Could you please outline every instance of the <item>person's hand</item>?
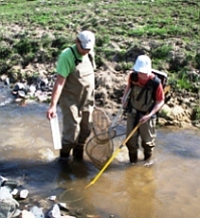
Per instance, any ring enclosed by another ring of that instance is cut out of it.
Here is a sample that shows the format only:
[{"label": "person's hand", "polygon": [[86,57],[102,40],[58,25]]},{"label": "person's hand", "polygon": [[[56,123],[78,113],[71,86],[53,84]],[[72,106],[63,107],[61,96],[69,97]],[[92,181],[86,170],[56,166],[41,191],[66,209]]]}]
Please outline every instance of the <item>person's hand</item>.
[{"label": "person's hand", "polygon": [[49,120],[54,117],[56,116],[56,107],[52,106],[47,110],[46,115],[47,119]]},{"label": "person's hand", "polygon": [[149,114],[147,115],[145,115],[138,121],[142,124],[148,121],[151,117]]}]

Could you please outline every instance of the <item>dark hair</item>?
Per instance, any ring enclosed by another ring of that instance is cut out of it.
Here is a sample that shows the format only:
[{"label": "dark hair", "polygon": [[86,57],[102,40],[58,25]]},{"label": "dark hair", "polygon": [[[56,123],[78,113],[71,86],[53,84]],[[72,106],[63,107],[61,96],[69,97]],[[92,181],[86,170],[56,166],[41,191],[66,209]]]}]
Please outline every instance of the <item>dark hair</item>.
[{"label": "dark hair", "polygon": [[131,81],[136,82],[138,81],[138,73],[135,71],[133,71],[130,76],[131,80]]}]

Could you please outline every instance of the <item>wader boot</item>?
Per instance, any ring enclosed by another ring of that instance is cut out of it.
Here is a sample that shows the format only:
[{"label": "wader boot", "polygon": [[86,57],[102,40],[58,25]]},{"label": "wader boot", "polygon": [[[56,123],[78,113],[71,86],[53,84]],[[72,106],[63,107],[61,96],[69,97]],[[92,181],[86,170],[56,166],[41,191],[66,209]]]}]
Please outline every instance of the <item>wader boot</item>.
[{"label": "wader boot", "polygon": [[82,161],[83,159],[83,153],[84,149],[83,151],[83,146],[78,146],[74,148],[73,151],[73,159],[78,161]]},{"label": "wader boot", "polygon": [[[94,102],[94,92],[95,86],[94,82],[95,82],[93,66],[90,60],[89,55],[84,55],[81,62],[76,66],[75,70],[68,75],[67,80],[63,88],[62,93],[60,97],[60,106],[62,110],[63,118],[63,129],[62,133],[64,142],[68,142],[73,144],[73,155],[74,159],[81,160],[83,159],[83,148],[84,147],[80,148],[79,143],[84,143],[85,139],[89,134],[89,124],[91,123],[92,113]],[[64,156],[67,156],[67,152],[65,152]],[[79,147],[74,147],[76,145]],[[84,139],[81,138],[84,137]]]},{"label": "wader boot", "polygon": [[138,158],[137,155],[137,150],[136,152],[132,152],[130,153],[129,151],[129,155],[130,163],[137,163]]},{"label": "wader boot", "polygon": [[144,160],[149,160],[151,158],[152,154],[152,152],[150,151],[147,152],[146,150],[144,153]]},{"label": "wader boot", "polygon": [[69,145],[62,144],[62,149],[60,151],[60,160],[65,160],[63,161],[67,160],[65,161],[69,160],[69,159],[71,148]]}]

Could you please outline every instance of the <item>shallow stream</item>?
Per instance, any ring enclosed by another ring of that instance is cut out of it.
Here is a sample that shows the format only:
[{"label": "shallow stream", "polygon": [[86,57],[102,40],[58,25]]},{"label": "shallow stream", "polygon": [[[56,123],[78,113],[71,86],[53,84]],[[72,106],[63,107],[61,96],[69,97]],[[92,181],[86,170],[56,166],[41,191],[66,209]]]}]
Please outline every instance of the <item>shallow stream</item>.
[{"label": "shallow stream", "polygon": [[[38,104],[34,103],[23,106],[19,106],[15,104],[11,104],[0,107],[0,175],[6,177],[16,179],[21,181],[23,186],[29,190],[29,197],[37,199],[45,198],[53,195],[57,195],[60,201],[68,203],[70,207],[79,208],[84,208],[85,214],[96,214],[103,218],[108,218],[112,215],[116,218],[195,218],[200,217],[200,206],[199,208],[200,197],[200,131],[192,128],[188,129],[163,128],[158,130],[157,145],[153,158],[154,164],[150,166],[144,166],[144,162],[140,160],[137,165],[130,165],[128,162],[128,155],[125,147],[117,157],[94,185],[84,190],[84,188],[99,171],[91,162],[85,154],[83,164],[72,162],[63,167],[57,162],[58,152],[53,149],[50,125],[45,115],[48,106],[44,104]],[[121,143],[123,137],[116,140],[116,146]],[[139,156],[142,158],[142,151]]]}]

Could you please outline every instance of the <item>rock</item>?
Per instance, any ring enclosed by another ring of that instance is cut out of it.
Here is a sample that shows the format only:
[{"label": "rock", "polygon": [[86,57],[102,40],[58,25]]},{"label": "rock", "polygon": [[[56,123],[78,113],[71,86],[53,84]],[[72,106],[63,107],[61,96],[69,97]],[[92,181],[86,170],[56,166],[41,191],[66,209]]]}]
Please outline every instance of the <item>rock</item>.
[{"label": "rock", "polygon": [[36,207],[38,206],[33,206],[30,210],[30,211],[34,216],[36,218],[44,218],[44,214],[42,208]]},{"label": "rock", "polygon": [[11,193],[13,196],[17,196],[17,195],[19,191],[19,190],[15,188]]},{"label": "rock", "polygon": [[25,190],[21,190],[20,193],[19,197],[22,199],[23,199],[27,198],[29,192],[27,191],[29,190],[23,189]]},{"label": "rock", "polygon": [[56,203],[59,205],[60,209],[62,209],[68,211],[69,211],[69,208],[67,204],[66,203],[58,202]]},{"label": "rock", "polygon": [[25,91],[19,90],[18,92],[18,96],[22,98],[25,98],[26,94]]},{"label": "rock", "polygon": [[5,218],[3,217],[7,218],[11,218],[14,213],[15,213],[17,208],[19,205],[19,204],[12,196],[12,194],[11,194],[9,189],[5,187],[1,187],[0,190],[0,217]]},{"label": "rock", "polygon": [[167,124],[169,122],[167,120],[161,117],[159,117],[158,122],[160,126],[163,126]]},{"label": "rock", "polygon": [[60,208],[59,208],[58,204],[54,204],[51,210],[49,211],[48,216],[50,218],[61,218]]},{"label": "rock", "polygon": [[29,90],[28,90],[30,93],[32,97],[36,91],[36,86],[32,84],[32,85],[29,86]]},{"label": "rock", "polygon": [[18,209],[14,212],[13,217],[19,217],[22,212],[20,209]]},{"label": "rock", "polygon": [[47,199],[41,199],[37,200],[39,199],[34,199],[34,201],[35,205],[36,205],[41,208],[43,209],[43,213],[46,214],[48,213],[46,212],[48,212],[51,207],[52,209],[52,205],[53,205],[51,201],[47,201]]},{"label": "rock", "polygon": [[14,91],[25,90],[25,85],[23,83],[19,83],[19,82],[15,84],[13,90]]},{"label": "rock", "polygon": [[167,118],[171,113],[171,108],[167,105],[165,104],[161,109],[159,112],[159,117]]},{"label": "rock", "polygon": [[10,86],[10,80],[7,75],[4,74],[0,76],[0,81],[3,81],[6,86]]},{"label": "rock", "polygon": [[14,212],[15,214],[16,208],[17,206],[15,202],[11,200],[6,200],[2,202],[0,202],[0,217],[3,218],[9,218],[13,217]]},{"label": "rock", "polygon": [[53,196],[48,197],[48,200],[55,201],[57,197],[55,195]]},{"label": "rock", "polygon": [[184,113],[184,111],[182,107],[178,105],[175,106],[175,107],[171,109],[171,111],[170,115],[174,117],[176,119],[181,119],[183,117]]},{"label": "rock", "polygon": [[10,190],[6,187],[1,187],[0,190],[0,201],[11,200],[12,200],[12,197],[13,199],[11,192],[10,194]]},{"label": "rock", "polygon": [[5,85],[10,86],[10,79],[7,77],[4,81]]},{"label": "rock", "polygon": [[60,209],[66,210],[64,211],[69,211],[69,208],[67,204],[62,202],[60,202],[58,201],[56,196],[52,196],[48,197],[48,200],[55,202],[57,204],[59,204],[57,205],[61,208]]},{"label": "rock", "polygon": [[20,217],[18,218],[36,218],[32,212],[25,210],[24,209],[21,213]]}]

